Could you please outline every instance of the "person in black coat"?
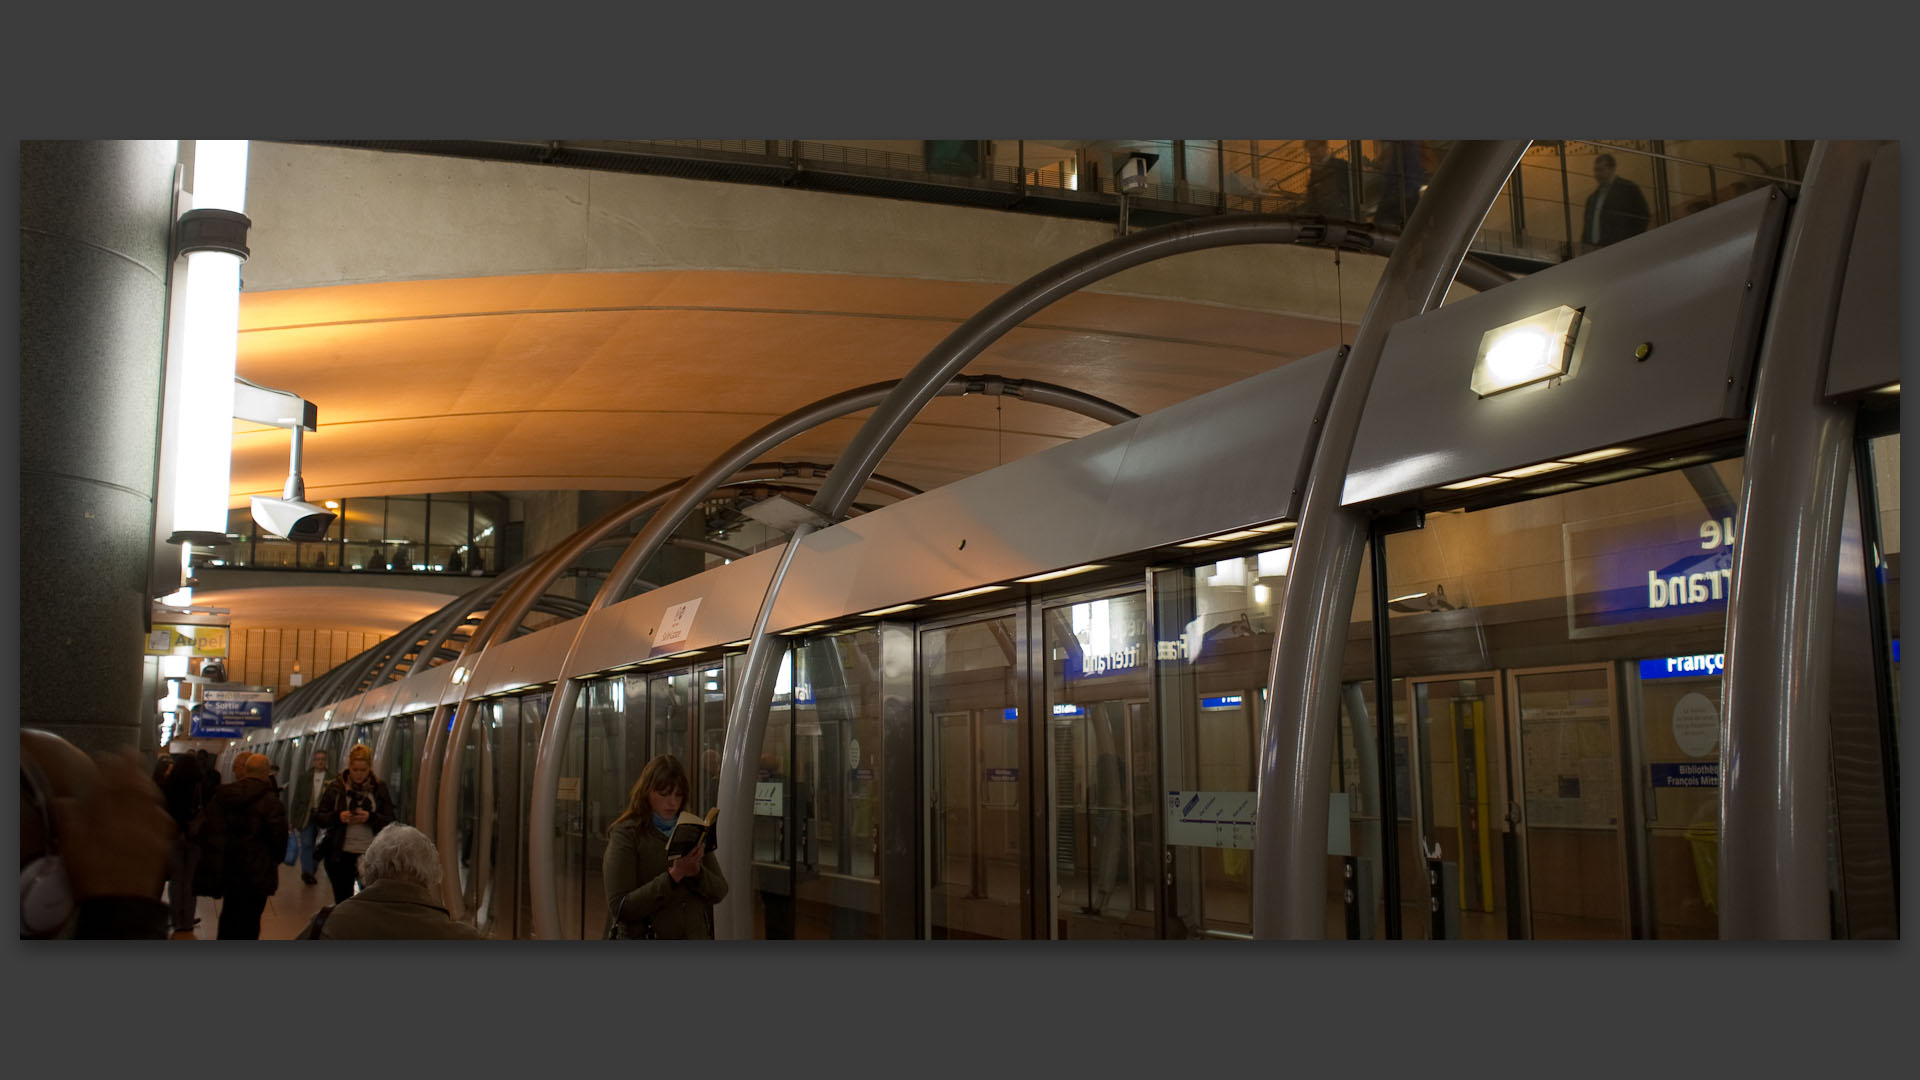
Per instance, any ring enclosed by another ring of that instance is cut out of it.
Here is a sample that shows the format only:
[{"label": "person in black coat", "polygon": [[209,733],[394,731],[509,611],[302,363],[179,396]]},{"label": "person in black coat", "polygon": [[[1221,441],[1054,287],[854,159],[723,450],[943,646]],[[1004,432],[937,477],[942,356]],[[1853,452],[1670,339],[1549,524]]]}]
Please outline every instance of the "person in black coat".
[{"label": "person in black coat", "polygon": [[241,755],[237,763],[242,778],[220,787],[202,819],[202,863],[209,863],[204,874],[218,880],[223,897],[218,923],[218,939],[258,939],[266,899],[276,891],[288,828],[285,809],[269,778],[270,762],[264,754]]},{"label": "person in black coat", "polygon": [[1616,162],[1611,154],[1602,153],[1595,159],[1593,173],[1597,186],[1586,202],[1583,214],[1583,242],[1587,251],[1615,243],[1645,231],[1650,221],[1650,210],[1642,192],[1633,181],[1616,176]]},{"label": "person in black coat", "polygon": [[201,759],[191,751],[176,755],[161,786],[165,806],[179,829],[167,862],[167,892],[170,927],[175,934],[191,935],[194,927],[196,903],[194,877],[201,849],[191,836],[191,825],[206,801]]},{"label": "person in black coat", "polygon": [[327,828],[319,846],[336,904],[353,895],[359,857],[369,847],[374,836],[395,820],[394,806],[386,785],[372,774],[372,750],[364,744],[357,744],[349,751],[347,771],[329,782],[321,794],[315,814]]},{"label": "person in black coat", "polygon": [[1303,212],[1333,220],[1347,220],[1353,217],[1350,196],[1351,185],[1348,160],[1332,153],[1327,140],[1304,140],[1304,147],[1309,157],[1309,170]]}]

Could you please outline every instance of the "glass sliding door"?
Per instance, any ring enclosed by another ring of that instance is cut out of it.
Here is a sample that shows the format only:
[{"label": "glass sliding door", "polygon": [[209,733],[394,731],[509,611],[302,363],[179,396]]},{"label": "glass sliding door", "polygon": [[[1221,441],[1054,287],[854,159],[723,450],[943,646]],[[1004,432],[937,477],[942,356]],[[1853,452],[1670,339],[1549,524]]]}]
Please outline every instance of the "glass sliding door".
[{"label": "glass sliding door", "polygon": [[807,639],[794,652],[794,774],[796,790],[807,792],[796,807],[800,832],[794,889],[797,937],[845,939],[881,938],[883,921],[879,859],[881,790],[886,779],[881,768],[881,704],[877,629],[868,628]]},{"label": "glass sliding door", "polygon": [[[1160,935],[1171,938],[1250,938],[1253,818],[1260,719],[1264,711],[1276,607],[1283,592],[1292,551],[1277,537],[1271,550],[1154,573],[1152,588],[1158,762],[1154,830],[1160,836],[1158,858],[1135,863],[1162,879]],[[1341,937],[1340,864],[1331,869],[1330,935]],[[1344,797],[1337,795],[1336,827],[1345,835]],[[1150,774],[1144,760],[1135,768],[1136,785]]]},{"label": "glass sliding door", "polygon": [[1513,708],[1516,785],[1524,808],[1521,847],[1530,936],[1538,938],[1623,938],[1629,936],[1628,890],[1617,723],[1610,665],[1596,665],[1514,671],[1509,677]]},{"label": "glass sliding door", "polygon": [[1032,781],[1023,658],[1025,639],[1020,620],[1009,612],[945,626],[923,627],[920,638],[923,729],[926,737],[928,934],[935,938],[1024,938],[1033,936],[1029,790]]},{"label": "glass sliding door", "polygon": [[[785,940],[797,937],[795,882],[801,812],[799,794],[792,780],[794,765],[794,656],[790,645],[782,652],[766,729],[755,770],[752,869],[752,882],[732,884],[752,889],[757,939]],[[728,687],[737,690],[745,655],[737,654],[727,657]]]},{"label": "glass sliding door", "polygon": [[1148,711],[1150,660],[1145,593],[1136,592],[1041,607],[1040,618],[1046,681],[1043,717],[1047,726],[1052,883],[1051,935],[1062,938],[1157,937],[1154,814],[1160,800],[1153,797],[1156,735]]},{"label": "glass sliding door", "polygon": [[1508,801],[1501,684],[1495,672],[1410,680],[1409,714],[1418,735],[1421,836],[1449,893],[1435,902],[1421,889],[1427,910],[1421,922],[1440,925],[1442,935],[1482,941],[1510,937],[1508,890],[1510,855],[1507,850],[1506,808]]},{"label": "glass sliding door", "polygon": [[1385,558],[1392,663],[1401,710],[1413,718],[1415,836],[1402,847],[1428,852],[1403,870],[1402,889],[1424,899],[1426,933],[1456,928],[1465,937],[1597,938],[1714,936],[1721,669],[1741,467],[1738,460],[1703,463],[1660,472],[1636,467],[1544,487],[1532,498],[1490,507],[1429,512],[1422,527],[1387,537]]}]

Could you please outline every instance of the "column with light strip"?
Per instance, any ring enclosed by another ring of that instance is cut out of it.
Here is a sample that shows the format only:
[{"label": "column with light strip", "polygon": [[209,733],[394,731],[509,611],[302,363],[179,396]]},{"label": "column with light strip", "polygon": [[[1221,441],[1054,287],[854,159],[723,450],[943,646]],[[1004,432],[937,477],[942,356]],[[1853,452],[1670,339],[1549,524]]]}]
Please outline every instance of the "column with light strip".
[{"label": "column with light strip", "polygon": [[[178,346],[172,359],[181,366],[170,443],[172,533],[167,542],[181,544],[183,572],[194,544],[205,546],[226,542],[241,263],[248,253],[245,243],[249,222],[244,213],[248,147],[247,141],[202,140],[195,143],[193,208],[180,215],[176,229],[176,255],[185,261],[176,271],[183,279],[182,324],[174,328]],[[190,600],[190,586],[162,602]]]}]

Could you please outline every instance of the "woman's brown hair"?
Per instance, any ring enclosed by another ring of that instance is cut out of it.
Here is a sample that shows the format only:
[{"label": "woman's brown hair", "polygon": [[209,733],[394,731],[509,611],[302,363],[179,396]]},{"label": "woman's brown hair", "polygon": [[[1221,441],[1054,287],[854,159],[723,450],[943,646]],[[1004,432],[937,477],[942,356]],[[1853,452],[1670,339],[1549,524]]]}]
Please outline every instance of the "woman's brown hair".
[{"label": "woman's brown hair", "polygon": [[678,758],[670,754],[656,757],[647,763],[631,789],[625,811],[609,824],[608,834],[622,822],[631,818],[650,818],[651,810],[645,798],[649,793],[662,790],[677,791],[682,797],[684,804],[690,793],[690,785],[687,773]]}]

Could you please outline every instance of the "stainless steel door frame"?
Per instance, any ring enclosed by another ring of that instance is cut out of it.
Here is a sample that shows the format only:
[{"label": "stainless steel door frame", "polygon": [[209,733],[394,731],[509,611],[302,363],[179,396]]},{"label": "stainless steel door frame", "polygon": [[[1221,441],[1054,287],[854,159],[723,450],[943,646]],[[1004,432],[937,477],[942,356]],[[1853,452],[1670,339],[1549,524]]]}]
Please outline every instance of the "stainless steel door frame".
[{"label": "stainless steel door frame", "polygon": [[[1510,724],[1510,764],[1515,782],[1518,845],[1527,939],[1534,939],[1534,921],[1531,900],[1530,855],[1526,803],[1525,745],[1520,728],[1522,705],[1518,681],[1527,676],[1583,671],[1598,671],[1604,674],[1608,698],[1609,744],[1615,755],[1615,774],[1613,780],[1616,792],[1622,790],[1624,765],[1620,758],[1620,710],[1619,691],[1612,661],[1506,669]],[[1630,869],[1625,835],[1624,807],[1613,825],[1616,858],[1622,886],[1620,899],[1625,929],[1631,934],[1632,903]]]}]

